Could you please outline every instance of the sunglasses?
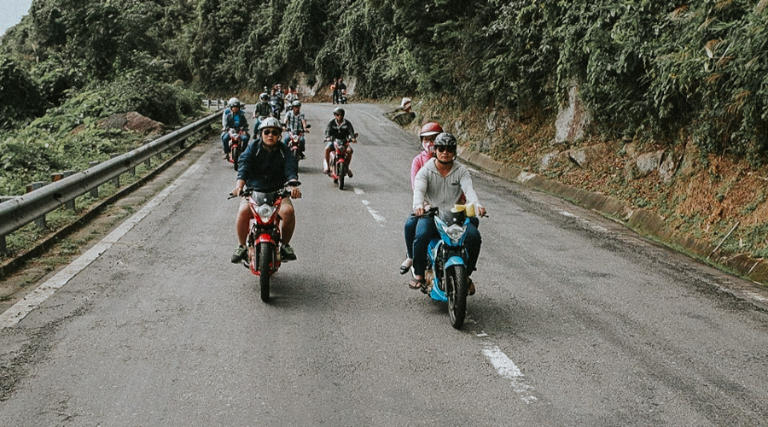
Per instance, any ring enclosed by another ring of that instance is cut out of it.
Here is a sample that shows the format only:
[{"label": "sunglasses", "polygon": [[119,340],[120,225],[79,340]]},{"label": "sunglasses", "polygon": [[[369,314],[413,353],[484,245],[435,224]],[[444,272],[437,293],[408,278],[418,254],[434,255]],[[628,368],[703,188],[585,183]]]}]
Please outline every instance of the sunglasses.
[{"label": "sunglasses", "polygon": [[439,152],[447,151],[448,152],[455,152],[455,147],[451,146],[438,146],[434,148],[436,149],[435,150]]},{"label": "sunglasses", "polygon": [[273,130],[268,129],[264,129],[262,132],[264,136],[268,136],[271,135],[276,136],[280,136],[282,133],[282,131],[277,129],[271,129]]}]

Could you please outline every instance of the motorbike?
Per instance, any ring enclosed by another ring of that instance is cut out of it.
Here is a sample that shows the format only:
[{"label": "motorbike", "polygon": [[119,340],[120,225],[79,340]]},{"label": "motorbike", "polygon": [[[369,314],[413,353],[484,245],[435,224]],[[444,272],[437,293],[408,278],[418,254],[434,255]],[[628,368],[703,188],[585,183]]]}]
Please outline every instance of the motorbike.
[{"label": "motorbike", "polygon": [[306,131],[302,131],[295,133],[288,129],[288,146],[296,160],[297,164],[302,157],[301,156],[302,154],[300,150],[300,140],[304,135],[305,132],[308,133],[311,127],[308,123]]},{"label": "motorbike", "polygon": [[273,95],[270,100],[270,104],[272,108],[272,116],[277,119],[279,120],[282,112],[283,107],[282,104],[282,100],[279,96]]},{"label": "motorbike", "polygon": [[334,184],[338,184],[340,190],[344,190],[344,182],[347,175],[346,148],[350,142],[356,143],[356,137],[359,135],[356,133],[353,137],[348,140],[336,139],[333,142],[333,148],[330,152],[330,163],[328,167],[330,177],[333,179]]},{"label": "motorbike", "polygon": [[428,245],[427,268],[425,274],[427,288],[426,292],[432,300],[448,303],[448,311],[451,324],[454,328],[459,329],[463,326],[466,313],[466,303],[469,285],[468,274],[466,263],[468,254],[464,244],[465,233],[471,217],[474,216],[474,205],[456,205],[452,210],[442,211],[435,207],[427,211],[424,215],[434,220],[439,236],[432,239]]},{"label": "motorbike", "polygon": [[230,152],[229,155],[229,162],[234,164],[234,171],[237,171],[239,165],[238,163],[239,159],[241,153],[242,154],[246,147],[245,141],[244,139],[248,132],[244,129],[236,130],[238,129],[229,129],[229,138],[230,136],[229,145]]},{"label": "motorbike", "polygon": [[[243,265],[249,269],[251,273],[259,277],[260,293],[262,301],[267,302],[270,297],[270,277],[277,272],[282,263],[280,254],[281,234],[280,229],[281,219],[278,213],[283,199],[291,194],[290,186],[287,186],[280,190],[267,193],[258,192],[250,188],[245,188],[240,197],[247,197],[253,217],[250,221],[250,230],[246,242],[248,250],[248,261],[244,261]],[[291,185],[300,186],[300,182],[292,182]],[[235,197],[231,193],[229,198]]]},{"label": "motorbike", "polygon": [[346,90],[344,89],[342,89],[338,97],[338,103],[341,104],[345,104],[347,103]]}]

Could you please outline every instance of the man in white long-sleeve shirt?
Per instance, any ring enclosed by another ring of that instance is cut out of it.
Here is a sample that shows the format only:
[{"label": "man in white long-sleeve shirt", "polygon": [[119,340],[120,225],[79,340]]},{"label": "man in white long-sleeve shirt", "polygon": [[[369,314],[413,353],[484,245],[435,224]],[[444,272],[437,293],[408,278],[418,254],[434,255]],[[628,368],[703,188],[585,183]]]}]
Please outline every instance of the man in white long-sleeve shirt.
[{"label": "man in white long-sleeve shirt", "polygon": [[[470,174],[466,167],[455,162],[457,142],[451,133],[442,133],[437,136],[434,144],[435,158],[430,160],[419,170],[414,180],[413,209],[415,216],[424,215],[426,205],[449,211],[464,193],[467,203],[473,203],[479,216],[485,216],[486,210],[479,202],[478,196],[474,190]],[[413,248],[413,260],[414,278],[409,285],[412,289],[420,289],[426,293],[425,277],[427,250],[430,240],[439,234],[432,218],[419,218]],[[481,237],[477,229],[478,219],[472,217],[466,231],[465,240],[468,255],[467,264],[467,271],[470,275],[475,269],[481,246]],[[469,295],[475,294],[474,285],[470,279]]]}]

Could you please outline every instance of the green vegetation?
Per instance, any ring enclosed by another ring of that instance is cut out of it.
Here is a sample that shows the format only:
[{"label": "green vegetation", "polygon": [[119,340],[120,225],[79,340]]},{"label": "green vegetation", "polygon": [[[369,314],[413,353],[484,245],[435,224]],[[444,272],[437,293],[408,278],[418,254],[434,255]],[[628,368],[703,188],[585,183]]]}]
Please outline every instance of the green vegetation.
[{"label": "green vegetation", "polygon": [[[293,84],[300,72],[324,87],[335,76],[355,77],[357,94],[370,98],[414,95],[451,104],[452,108],[502,109],[519,118],[554,114],[574,83],[593,114],[594,131],[604,139],[626,138],[672,143],[666,135],[690,134],[704,153],[743,155],[755,165],[765,163],[768,139],[768,0],[703,0],[695,2],[676,0],[515,1],[499,0],[291,0],[163,0],[107,2],[80,0],[36,0],[28,16],[4,36],[0,48],[0,96],[17,102],[0,106],[0,127],[8,132],[0,137],[0,156],[6,171],[59,166],[48,154],[36,154],[23,165],[7,159],[8,152],[24,151],[21,146],[55,140],[60,153],[81,149],[79,144],[106,145],[64,135],[83,123],[98,142],[122,138],[93,131],[94,120],[113,113],[133,110],[172,126],[199,109],[198,91],[227,97],[231,93],[251,94],[276,81]],[[16,191],[0,182],[0,192]],[[95,155],[106,154],[111,148],[101,147]]]}]

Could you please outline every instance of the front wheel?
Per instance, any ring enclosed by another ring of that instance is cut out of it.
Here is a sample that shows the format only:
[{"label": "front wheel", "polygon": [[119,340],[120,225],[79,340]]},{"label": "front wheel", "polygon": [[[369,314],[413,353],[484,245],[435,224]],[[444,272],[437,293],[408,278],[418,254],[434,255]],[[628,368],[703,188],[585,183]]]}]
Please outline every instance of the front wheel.
[{"label": "front wheel", "polygon": [[463,325],[466,313],[466,304],[468,281],[464,267],[459,264],[448,269],[445,274],[446,288],[448,295],[448,303],[449,315],[452,326],[459,330]]},{"label": "front wheel", "polygon": [[344,183],[346,175],[346,164],[342,162],[338,163],[337,164],[337,172],[339,189],[342,190],[344,189]]},{"label": "front wheel", "polygon": [[234,170],[238,172],[238,162],[240,154],[239,145],[235,143],[232,147],[231,152],[231,157],[233,162]]},{"label": "front wheel", "polygon": [[273,254],[273,249],[271,243],[263,242],[259,244],[258,257],[258,264],[260,284],[261,301],[267,302],[270,297],[270,266]]}]

